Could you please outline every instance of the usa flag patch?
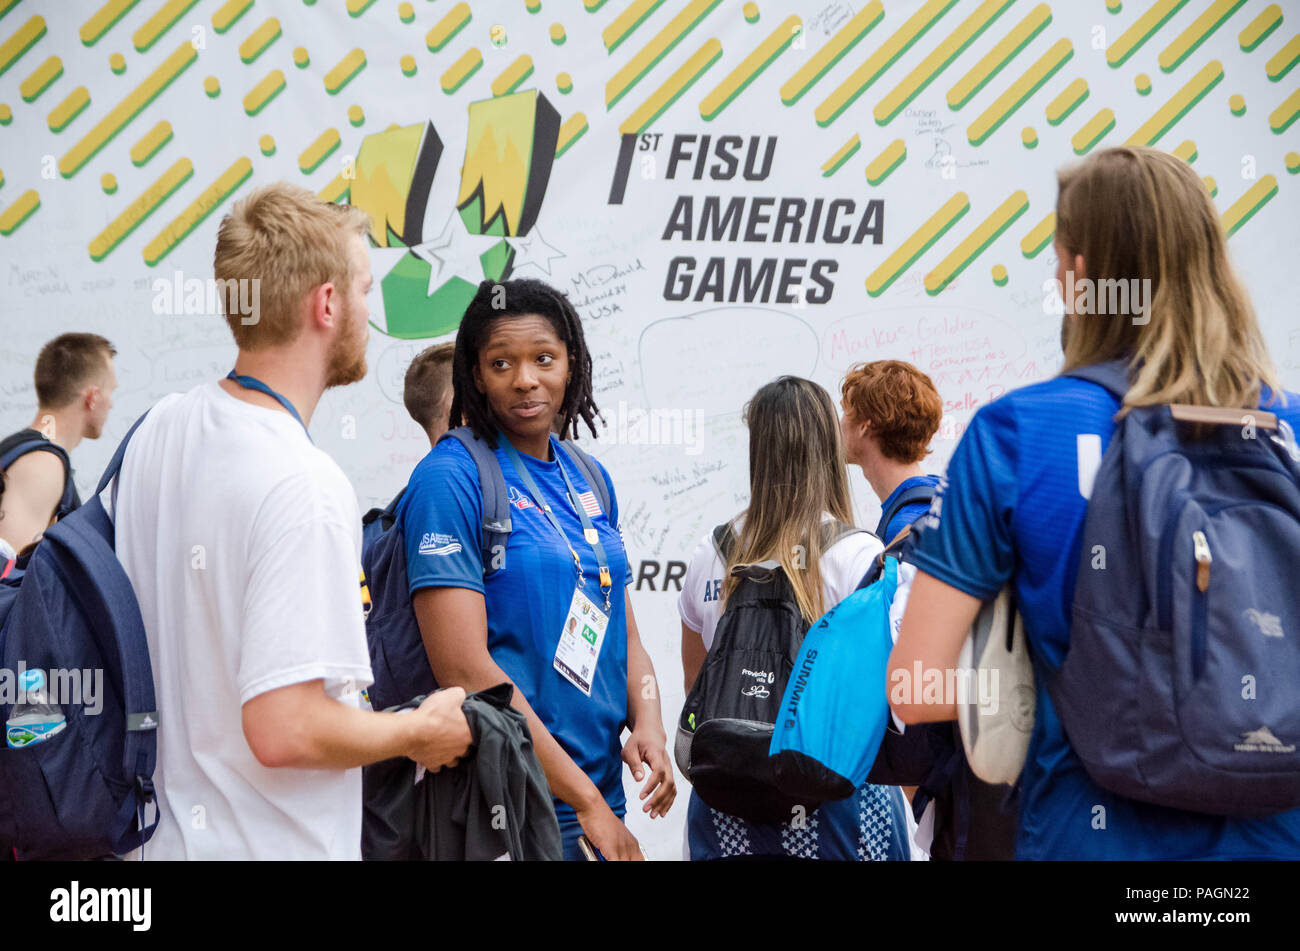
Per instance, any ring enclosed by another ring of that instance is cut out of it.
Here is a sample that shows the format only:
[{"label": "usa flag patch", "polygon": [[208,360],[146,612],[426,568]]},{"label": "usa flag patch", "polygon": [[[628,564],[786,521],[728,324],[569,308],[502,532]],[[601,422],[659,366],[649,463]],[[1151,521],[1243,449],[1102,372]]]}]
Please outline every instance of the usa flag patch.
[{"label": "usa flag patch", "polygon": [[602,514],[598,501],[593,492],[588,491],[579,494],[579,500],[587,514],[592,517],[598,516]]}]

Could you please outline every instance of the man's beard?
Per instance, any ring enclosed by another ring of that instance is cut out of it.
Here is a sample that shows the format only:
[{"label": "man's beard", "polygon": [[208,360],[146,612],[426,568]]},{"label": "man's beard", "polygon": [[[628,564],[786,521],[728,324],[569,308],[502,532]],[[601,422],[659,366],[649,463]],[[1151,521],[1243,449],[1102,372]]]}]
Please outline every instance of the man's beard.
[{"label": "man's beard", "polygon": [[353,322],[355,318],[350,309],[345,309],[343,315],[346,327],[333,341],[330,348],[326,377],[326,388],[347,385],[362,380],[367,373],[366,352],[366,342],[364,338],[358,340],[354,334]]}]

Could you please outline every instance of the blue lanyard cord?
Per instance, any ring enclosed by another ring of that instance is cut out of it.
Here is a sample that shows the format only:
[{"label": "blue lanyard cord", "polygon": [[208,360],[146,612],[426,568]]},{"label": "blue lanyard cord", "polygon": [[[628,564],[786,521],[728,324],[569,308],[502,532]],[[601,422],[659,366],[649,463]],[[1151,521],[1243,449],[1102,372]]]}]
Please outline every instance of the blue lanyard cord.
[{"label": "blue lanyard cord", "polygon": [[273,398],[282,405],[303,428],[310,442],[310,435],[305,424],[297,411],[290,401],[261,381],[253,377],[245,375],[239,375],[232,369],[226,378],[245,388],[261,392]]},{"label": "blue lanyard cord", "polygon": [[[583,527],[585,538],[595,554],[599,570],[600,587],[605,600],[605,610],[609,613],[612,588],[612,578],[606,554],[597,532],[579,497],[578,493],[566,471],[562,459],[562,451],[553,438],[551,443],[560,472],[565,482],[570,500],[578,515]],[[578,584],[580,588],[586,586],[580,558],[530,474],[518,452],[503,432],[498,431],[498,440],[534,501],[569,548],[578,570]]]}]

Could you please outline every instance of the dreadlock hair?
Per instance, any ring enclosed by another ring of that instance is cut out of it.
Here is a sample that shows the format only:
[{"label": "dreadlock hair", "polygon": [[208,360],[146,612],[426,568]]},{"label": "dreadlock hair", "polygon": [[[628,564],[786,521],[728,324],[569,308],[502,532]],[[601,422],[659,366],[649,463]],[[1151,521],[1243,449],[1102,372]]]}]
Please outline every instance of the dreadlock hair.
[{"label": "dreadlock hair", "polygon": [[497,425],[486,396],[476,387],[474,373],[480,351],[496,321],[535,314],[547,320],[566,347],[571,376],[553,430],[563,439],[577,438],[579,420],[585,422],[593,437],[597,435],[595,419],[603,419],[593,399],[592,386],[592,360],[585,342],[581,321],[565,294],[538,280],[521,279],[501,282],[482,281],[462,318],[456,339],[452,367],[453,396],[449,416],[450,426],[465,424],[479,437],[495,449]]}]

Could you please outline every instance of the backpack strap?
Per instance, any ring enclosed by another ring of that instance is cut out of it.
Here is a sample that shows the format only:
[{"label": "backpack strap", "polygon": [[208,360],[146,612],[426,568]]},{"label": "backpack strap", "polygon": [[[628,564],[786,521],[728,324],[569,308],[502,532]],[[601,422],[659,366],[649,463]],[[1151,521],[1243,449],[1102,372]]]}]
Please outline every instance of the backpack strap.
[{"label": "backpack strap", "polygon": [[482,495],[483,522],[481,528],[481,554],[485,578],[495,573],[496,569],[490,567],[495,551],[504,549],[512,529],[509,507],[508,492],[502,471],[494,450],[467,426],[452,428],[440,438],[439,442],[451,438],[461,443],[469,453],[477,466]]},{"label": "backpack strap", "polygon": [[1116,360],[1077,368],[1063,375],[1069,377],[1089,381],[1104,388],[1122,404],[1129,388],[1128,362],[1125,358]]},{"label": "backpack strap", "polygon": [[113,486],[111,497],[111,505],[112,517],[116,519],[116,505],[118,489],[118,485],[115,478],[119,473],[129,441],[149,413],[147,409],[132,425],[123,438],[107,466],[94,492],[95,497],[100,495],[112,480]]},{"label": "backpack strap", "polygon": [[[99,497],[112,480],[112,506],[116,517],[117,480],[129,441],[148,414],[148,410],[135,421],[121,441],[99,481],[93,502],[82,517],[59,521],[46,534],[46,540],[59,544],[83,576],[74,586],[82,598],[95,598],[87,610],[113,619],[120,664],[126,731],[123,747],[123,762],[127,776],[133,777],[136,798],[124,801],[121,828],[126,828],[125,821],[134,813],[138,839],[119,842],[121,852],[129,851],[149,837],[159,818],[152,777],[156,765],[158,714],[148,642],[134,594],[128,603],[102,598],[101,584],[110,583],[131,591],[130,581],[113,551],[115,528]],[[65,534],[79,542],[75,545],[62,542]],[[152,820],[146,821],[149,804],[154,804]]]},{"label": "backpack strap", "polygon": [[56,509],[56,518],[62,518],[74,510],[75,488],[71,475],[70,459],[65,449],[42,435],[35,434],[29,438],[20,441],[0,456],[0,473],[7,469],[19,458],[33,451],[44,451],[53,453],[62,460],[64,471],[64,484],[63,491]]},{"label": "backpack strap", "polygon": [[607,518],[612,519],[612,508],[609,485],[596,464],[594,459],[571,440],[562,440],[560,443],[573,462],[577,465],[586,481],[596,495]]},{"label": "backpack strap", "polygon": [[727,562],[737,542],[731,521],[715,526],[712,534],[714,545],[721,556],[724,566]]},{"label": "backpack strap", "polygon": [[885,539],[889,524],[899,511],[908,505],[920,502],[931,503],[936,493],[936,487],[928,485],[916,485],[908,488],[883,511],[875,532],[876,536],[881,539]]},{"label": "backpack strap", "polygon": [[385,508],[374,507],[367,511],[361,520],[364,528],[377,520],[381,520],[381,526],[385,530],[391,527],[396,519],[396,509],[404,495],[407,487],[403,487]]}]

